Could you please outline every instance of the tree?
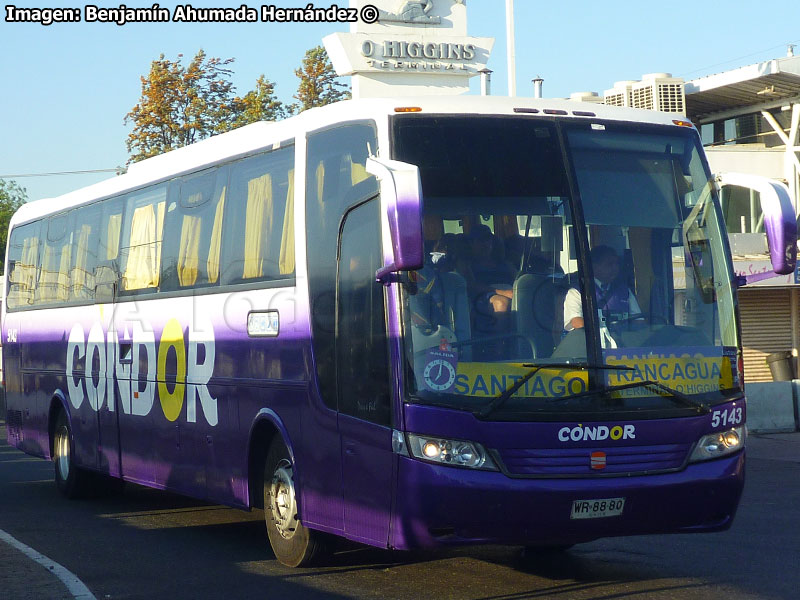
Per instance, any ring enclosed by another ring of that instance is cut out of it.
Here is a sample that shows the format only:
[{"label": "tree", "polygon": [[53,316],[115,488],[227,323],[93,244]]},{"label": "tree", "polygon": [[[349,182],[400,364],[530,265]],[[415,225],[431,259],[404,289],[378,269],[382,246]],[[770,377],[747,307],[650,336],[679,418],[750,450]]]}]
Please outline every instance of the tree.
[{"label": "tree", "polygon": [[242,98],[235,98],[234,106],[235,117],[232,124],[233,128],[238,127],[259,121],[273,121],[285,118],[291,114],[291,107],[284,106],[275,96],[274,90],[275,84],[271,82],[262,74],[257,80],[255,89],[249,92]]},{"label": "tree", "polygon": [[295,75],[301,78],[297,93],[294,97],[300,102],[299,110],[302,111],[310,108],[327,105],[342,100],[349,99],[351,95],[346,84],[339,81],[324,47],[318,46],[307,51],[302,61],[301,68],[295,70]]},{"label": "tree", "polygon": [[181,61],[183,55],[179,54],[176,61],[167,60],[163,54],[152,63],[148,77],[141,77],[142,95],[139,102],[125,117],[124,123],[132,122],[134,126],[126,142],[131,156],[129,162],[142,160],[240,126],[261,120],[273,120],[285,117],[290,112],[274,96],[274,84],[261,75],[254,90],[239,98],[230,79],[233,72],[229,67],[235,59],[208,58],[201,48],[187,67]]},{"label": "tree", "polygon": [[187,145],[229,128],[233,118],[233,85],[229,79],[233,71],[226,67],[235,59],[208,58],[203,50],[199,50],[188,66],[182,65],[180,53],[176,61],[167,60],[162,53],[152,64],[148,77],[141,77],[142,93],[140,101],[125,117],[125,123],[133,122],[134,126],[127,139],[127,148],[132,154],[130,161],[135,162]]},{"label": "tree", "polygon": [[18,208],[27,201],[27,194],[25,189],[21,187],[14,181],[9,181],[0,179],[0,269],[5,263],[5,257],[9,223],[11,218]]}]

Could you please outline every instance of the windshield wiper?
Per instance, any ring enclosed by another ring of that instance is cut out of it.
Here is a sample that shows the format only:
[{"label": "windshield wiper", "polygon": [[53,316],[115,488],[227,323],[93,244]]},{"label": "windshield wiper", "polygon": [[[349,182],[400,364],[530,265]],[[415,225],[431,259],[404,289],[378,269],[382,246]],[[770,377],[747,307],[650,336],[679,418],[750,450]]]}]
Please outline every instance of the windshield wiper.
[{"label": "windshield wiper", "polygon": [[695,409],[700,414],[708,414],[711,409],[709,405],[695,400],[679,391],[669,387],[659,381],[649,380],[624,384],[586,391],[559,398],[552,398],[547,400],[547,402],[556,402],[588,396],[600,393],[611,393],[617,391],[642,387],[647,387],[654,388],[661,392],[660,396],[671,400],[676,403]]},{"label": "windshield wiper", "polygon": [[569,362],[558,362],[560,363],[528,364],[523,364],[522,366],[531,369],[515,382],[515,383],[492,399],[488,404],[473,413],[478,419],[484,419],[496,410],[503,404],[530,379],[542,369],[554,368],[588,370],[593,369],[622,371],[623,370],[636,370],[632,367],[619,365],[594,365],[584,362],[571,363]]}]

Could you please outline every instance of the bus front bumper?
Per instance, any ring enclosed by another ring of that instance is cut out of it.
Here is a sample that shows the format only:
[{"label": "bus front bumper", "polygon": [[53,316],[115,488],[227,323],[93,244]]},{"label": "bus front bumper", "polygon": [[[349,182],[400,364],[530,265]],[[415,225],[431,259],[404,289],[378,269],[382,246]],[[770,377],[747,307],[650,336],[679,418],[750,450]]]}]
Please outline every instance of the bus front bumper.
[{"label": "bus front bumper", "polygon": [[[399,549],[426,548],[448,545],[490,543],[516,545],[564,545],[585,542],[604,537],[670,533],[709,532],[727,529],[732,524],[744,483],[745,452],[733,456],[692,464],[679,472],[644,476],[553,479],[511,478],[499,472],[478,471],[436,465],[405,457],[399,457],[397,493],[390,537],[390,546]],[[619,516],[580,519],[571,519],[573,502],[580,500],[598,500],[624,497],[624,508]]]}]

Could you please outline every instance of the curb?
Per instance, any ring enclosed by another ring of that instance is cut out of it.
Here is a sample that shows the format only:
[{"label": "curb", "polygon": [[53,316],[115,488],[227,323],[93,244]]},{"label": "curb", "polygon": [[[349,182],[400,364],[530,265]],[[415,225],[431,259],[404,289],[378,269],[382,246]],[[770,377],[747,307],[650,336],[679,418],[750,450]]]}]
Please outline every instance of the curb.
[{"label": "curb", "polygon": [[0,585],[3,591],[3,597],[12,598],[16,600],[37,600],[41,598],[80,600],[97,600],[91,591],[72,573],[62,566],[21,542],[3,530],[0,530]]},{"label": "curb", "polygon": [[754,383],[746,383],[745,390],[747,409],[747,421],[748,431],[755,433],[787,433],[800,431],[800,424],[798,400],[800,396],[800,380],[778,382]]}]

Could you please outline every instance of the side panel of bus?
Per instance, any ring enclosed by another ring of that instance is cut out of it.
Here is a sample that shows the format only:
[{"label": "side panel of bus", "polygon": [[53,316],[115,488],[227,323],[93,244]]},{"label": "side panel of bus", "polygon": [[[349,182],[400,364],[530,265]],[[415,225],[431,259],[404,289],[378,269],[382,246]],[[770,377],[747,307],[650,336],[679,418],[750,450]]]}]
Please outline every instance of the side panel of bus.
[{"label": "side panel of bus", "polygon": [[[114,318],[122,356],[129,342],[132,359],[128,367],[118,360],[119,427],[122,452],[122,474],[130,480],[235,505],[247,504],[247,458],[249,429],[260,409],[267,406],[279,414],[291,428],[298,428],[299,412],[307,397],[302,325],[299,332],[292,311],[293,289],[281,288],[193,297],[171,298],[119,303]],[[247,316],[260,311],[270,312],[281,327],[280,335],[273,337],[247,337]]]},{"label": "side panel of bus", "polygon": [[[6,346],[11,410],[18,416],[9,430],[10,441],[29,453],[49,457],[49,432],[57,410],[66,411],[74,439],[76,465],[130,480],[240,506],[248,505],[248,435],[261,408],[271,407],[298,432],[300,408],[308,403],[308,322],[294,314],[294,146],[288,143],[276,149],[47,217],[13,229],[9,258],[8,317],[4,327],[15,342]],[[248,331],[249,316],[260,315],[268,327]]]},{"label": "side panel of bus", "polygon": [[249,434],[266,410],[279,421],[296,460],[302,518],[310,525],[378,545],[387,545],[396,466],[391,447],[393,411],[383,286],[373,278],[382,263],[378,185],[364,169],[369,150],[377,147],[375,124],[362,121],[310,135],[307,175],[309,301],[298,301],[295,277],[293,144],[63,212],[20,227],[13,252],[8,326],[20,342],[9,347],[9,387],[15,408],[23,413],[21,448],[48,457],[50,429],[58,409],[66,411],[74,438],[76,465],[135,482],[238,506],[256,504],[248,485],[260,467],[249,462]]}]

